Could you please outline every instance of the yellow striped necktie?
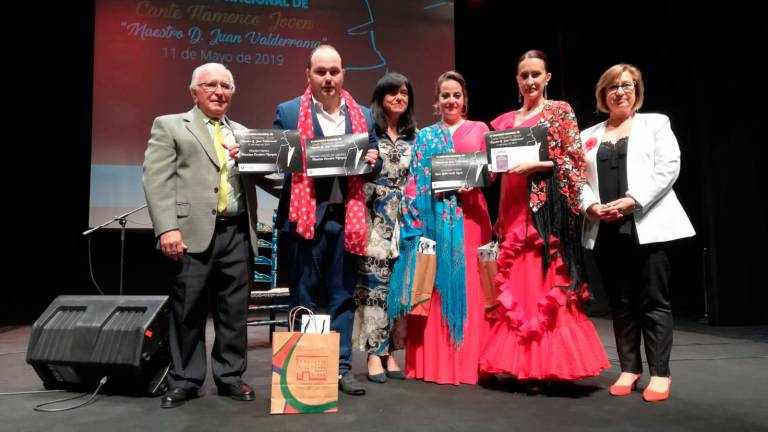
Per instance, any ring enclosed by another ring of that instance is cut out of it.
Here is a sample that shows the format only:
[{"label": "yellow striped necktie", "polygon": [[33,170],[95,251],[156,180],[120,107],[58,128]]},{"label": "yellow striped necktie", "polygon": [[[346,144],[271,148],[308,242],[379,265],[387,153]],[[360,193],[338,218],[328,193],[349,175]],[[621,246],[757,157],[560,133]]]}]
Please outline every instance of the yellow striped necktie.
[{"label": "yellow striped necktie", "polygon": [[228,180],[227,157],[226,150],[224,146],[224,138],[221,126],[221,121],[213,118],[211,121],[214,127],[214,144],[219,162],[220,167],[220,182],[218,196],[217,211],[221,214],[226,210],[228,202]]}]

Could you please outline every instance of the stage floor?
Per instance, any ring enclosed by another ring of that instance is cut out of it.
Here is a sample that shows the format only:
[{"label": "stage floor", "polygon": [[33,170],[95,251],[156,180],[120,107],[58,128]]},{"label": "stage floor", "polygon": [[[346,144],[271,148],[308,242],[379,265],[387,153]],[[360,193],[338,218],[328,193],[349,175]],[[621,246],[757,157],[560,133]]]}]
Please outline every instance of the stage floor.
[{"label": "stage floor", "polygon": [[[611,397],[606,390],[618,373],[611,321],[596,317],[595,322],[613,366],[599,377],[583,380],[556,393],[529,395],[519,390],[511,380],[503,379],[494,387],[470,386],[444,386],[412,380],[377,384],[365,381],[365,355],[356,355],[354,371],[369,393],[363,397],[340,394],[339,413],[274,416],[268,413],[271,372],[267,328],[249,327],[249,366],[244,378],[256,391],[256,402],[239,402],[217,396],[210,375],[200,397],[176,409],[160,409],[160,398],[139,398],[123,396],[100,396],[89,406],[62,413],[41,413],[33,411],[34,405],[71,395],[67,393],[0,396],[0,431],[74,431],[97,430],[112,432],[135,431],[215,431],[238,430],[273,431],[363,431],[367,432],[446,431],[671,431],[768,431],[768,327],[713,327],[677,319],[671,368],[673,377],[672,396],[667,402],[651,404],[643,401],[640,392],[621,398]],[[0,327],[0,392],[43,390],[41,381],[24,359],[31,327]],[[209,321],[208,340],[212,340],[212,325]],[[645,375],[640,383],[642,389],[649,379]]]}]

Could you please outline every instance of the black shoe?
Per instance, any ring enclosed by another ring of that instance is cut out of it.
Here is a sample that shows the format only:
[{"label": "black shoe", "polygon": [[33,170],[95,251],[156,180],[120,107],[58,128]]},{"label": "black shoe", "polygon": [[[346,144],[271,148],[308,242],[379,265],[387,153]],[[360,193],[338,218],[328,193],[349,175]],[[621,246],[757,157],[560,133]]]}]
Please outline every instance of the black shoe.
[{"label": "black shoe", "polygon": [[238,381],[230,384],[223,384],[218,386],[218,395],[227,396],[235,400],[242,401],[253,401],[255,398],[255,394],[248,384],[247,384],[242,381]]},{"label": "black shoe", "polygon": [[390,370],[385,366],[388,362],[389,356],[393,356],[395,354],[391,352],[388,356],[382,356],[382,364],[385,371],[386,377],[393,379],[402,380],[407,379],[401,370]]},{"label": "black shoe", "polygon": [[197,397],[197,389],[172,388],[162,397],[161,402],[161,408],[174,408],[180,406],[188,400],[193,399]]},{"label": "black shoe", "polygon": [[348,371],[341,376],[339,380],[339,389],[343,392],[350,395],[363,395],[367,392],[359,381],[357,381],[352,373]]},{"label": "black shoe", "polygon": [[379,383],[385,383],[387,379],[388,374],[382,373],[378,373],[380,374],[372,374],[374,375],[369,374],[367,375],[367,379],[372,382]]}]

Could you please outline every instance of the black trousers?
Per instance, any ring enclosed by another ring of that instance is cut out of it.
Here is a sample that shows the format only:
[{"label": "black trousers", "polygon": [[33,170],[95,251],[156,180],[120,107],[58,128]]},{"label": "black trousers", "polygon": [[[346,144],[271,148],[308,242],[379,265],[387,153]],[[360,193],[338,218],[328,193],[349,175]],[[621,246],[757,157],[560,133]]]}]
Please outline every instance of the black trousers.
[{"label": "black trousers", "polygon": [[618,232],[616,224],[601,224],[594,251],[594,255],[602,277],[603,283],[611,305],[614,331],[621,368],[623,372],[642,373],[642,362],[640,350],[642,336],[651,376],[670,377],[669,362],[673,338],[673,319],[670,300],[669,282],[671,270],[669,261],[661,243],[638,245],[634,235],[622,234]]},{"label": "black trousers", "polygon": [[189,253],[184,255],[180,261],[171,261],[174,283],[171,298],[172,316],[169,335],[172,364],[169,375],[169,382],[172,388],[196,389],[202,386],[206,375],[206,358],[205,329],[210,302],[215,334],[211,355],[212,374],[215,382],[219,386],[233,383],[241,379],[247,365],[247,332],[246,325],[248,308],[249,288],[248,279],[251,273],[247,217],[241,217],[236,223],[217,223],[213,239],[208,249],[201,253]]}]

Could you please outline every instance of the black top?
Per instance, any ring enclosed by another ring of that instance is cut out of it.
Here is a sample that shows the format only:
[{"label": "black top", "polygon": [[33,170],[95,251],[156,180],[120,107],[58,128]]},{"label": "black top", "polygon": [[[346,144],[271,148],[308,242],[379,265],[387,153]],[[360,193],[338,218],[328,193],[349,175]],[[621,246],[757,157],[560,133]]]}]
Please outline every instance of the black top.
[{"label": "black top", "polygon": [[[624,197],[628,190],[627,179],[627,167],[626,158],[628,141],[629,137],[623,137],[614,144],[608,141],[602,142],[599,147],[596,156],[599,191],[601,202],[605,204]],[[632,217],[627,218],[614,222],[617,226],[619,232],[625,234],[632,234],[634,226],[634,221]]]}]

